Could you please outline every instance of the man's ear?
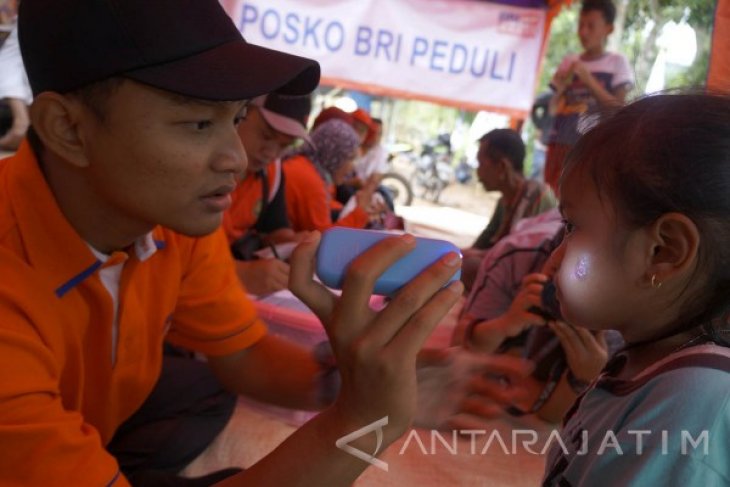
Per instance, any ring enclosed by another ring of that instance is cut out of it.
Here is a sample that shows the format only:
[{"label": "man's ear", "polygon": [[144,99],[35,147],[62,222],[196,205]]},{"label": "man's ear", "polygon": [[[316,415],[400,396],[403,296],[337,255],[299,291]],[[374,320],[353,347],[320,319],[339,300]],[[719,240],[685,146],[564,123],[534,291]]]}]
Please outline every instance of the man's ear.
[{"label": "man's ear", "polygon": [[499,160],[500,169],[503,175],[504,173],[505,177],[507,177],[512,174],[513,170],[513,167],[511,161],[505,157],[501,157]]},{"label": "man's ear", "polygon": [[672,212],[661,216],[651,225],[650,232],[652,244],[649,268],[652,276],[656,276],[657,282],[663,282],[693,269],[696,263],[700,241],[700,234],[695,223],[684,214]]},{"label": "man's ear", "polygon": [[86,167],[89,163],[85,153],[83,128],[84,110],[79,102],[61,94],[53,92],[43,92],[35,98],[30,109],[31,124],[46,149],[54,153],[70,164],[79,167]]}]

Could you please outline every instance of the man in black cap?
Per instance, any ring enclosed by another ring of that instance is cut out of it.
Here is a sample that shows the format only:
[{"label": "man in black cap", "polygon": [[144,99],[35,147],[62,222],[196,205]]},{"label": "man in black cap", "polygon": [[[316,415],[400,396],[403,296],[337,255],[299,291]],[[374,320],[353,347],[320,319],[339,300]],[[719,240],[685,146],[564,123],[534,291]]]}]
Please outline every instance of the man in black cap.
[{"label": "man in black cap", "polygon": [[353,263],[339,299],[311,278],[319,234],[309,235],[294,253],[290,281],[292,290],[315,311],[327,327],[342,383],[335,401],[322,394],[333,375],[301,349],[268,335],[237,281],[225,237],[219,227],[233,191],[247,164],[236,126],[246,113],[246,101],[271,91],[300,96],[313,90],[320,79],[316,62],[247,44],[216,0],[23,0],[18,17],[21,48],[34,96],[29,134],[15,155],[0,164],[0,441],[0,485],[130,486],[130,481],[106,448],[119,427],[148,398],[161,369],[163,340],[203,353],[218,379],[230,390],[286,406],[317,408],[331,404],[259,463],[229,479],[225,485],[349,485],[369,464],[335,446],[338,439],[377,420],[379,432],[351,443],[354,448],[376,454],[407,430],[415,410],[415,356],[433,327],[462,293],[459,283],[441,289],[460,264],[458,256],[451,253],[412,282],[382,312],[374,313],[368,304],[375,280],[389,265],[415,247],[413,237],[390,238]]},{"label": "man in black cap", "polygon": [[253,99],[249,106],[247,116],[238,126],[238,131],[246,151],[248,160],[246,175],[232,195],[232,206],[224,213],[223,226],[236,259],[236,270],[247,290],[254,295],[264,295],[287,288],[290,267],[285,261],[278,258],[255,258],[255,251],[279,243],[296,241],[302,236],[293,231],[287,215],[284,186],[285,180],[280,158],[283,152],[298,140],[311,144],[306,127],[311,108],[310,96],[289,96],[272,93]]}]

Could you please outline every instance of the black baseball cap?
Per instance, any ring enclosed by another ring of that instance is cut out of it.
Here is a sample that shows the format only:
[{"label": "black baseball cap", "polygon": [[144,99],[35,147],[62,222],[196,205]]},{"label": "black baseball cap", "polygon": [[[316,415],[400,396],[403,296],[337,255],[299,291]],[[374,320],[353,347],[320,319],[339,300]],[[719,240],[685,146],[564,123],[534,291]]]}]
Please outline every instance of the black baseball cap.
[{"label": "black baseball cap", "polygon": [[273,91],[294,95],[304,95],[314,90],[319,82],[320,68],[315,61],[247,43],[217,0],[23,0],[19,5],[18,28],[22,56],[34,95],[47,91],[65,93],[113,76],[122,76],[181,95],[201,99],[227,101],[249,99]]},{"label": "black baseball cap", "polygon": [[311,145],[311,142],[306,127],[312,105],[310,96],[294,96],[272,93],[254,99],[251,104],[258,108],[265,121],[275,130],[284,134],[303,139]]}]

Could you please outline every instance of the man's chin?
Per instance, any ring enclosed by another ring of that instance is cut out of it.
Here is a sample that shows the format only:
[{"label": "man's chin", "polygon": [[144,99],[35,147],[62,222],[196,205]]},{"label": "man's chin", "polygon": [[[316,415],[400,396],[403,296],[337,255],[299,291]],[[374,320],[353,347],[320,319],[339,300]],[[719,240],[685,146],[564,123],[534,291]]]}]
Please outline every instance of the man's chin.
[{"label": "man's chin", "polygon": [[213,233],[222,225],[222,213],[219,216],[215,217],[208,216],[207,218],[202,218],[178,224],[167,226],[172,230],[183,235],[190,237],[203,237]]}]

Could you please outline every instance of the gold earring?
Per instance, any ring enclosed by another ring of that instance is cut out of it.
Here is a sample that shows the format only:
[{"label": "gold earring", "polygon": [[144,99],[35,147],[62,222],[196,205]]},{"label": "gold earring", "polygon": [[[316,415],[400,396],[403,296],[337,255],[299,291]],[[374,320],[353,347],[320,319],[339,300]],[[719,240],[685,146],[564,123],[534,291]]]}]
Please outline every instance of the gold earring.
[{"label": "gold earring", "polygon": [[661,288],[662,284],[662,282],[657,280],[656,278],[656,274],[653,274],[651,280],[651,284],[652,288],[657,289]]}]

